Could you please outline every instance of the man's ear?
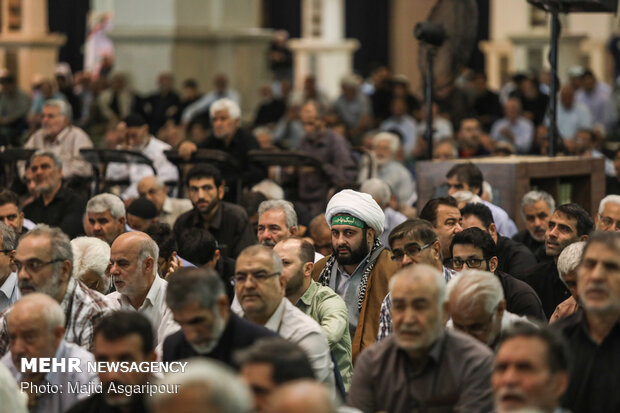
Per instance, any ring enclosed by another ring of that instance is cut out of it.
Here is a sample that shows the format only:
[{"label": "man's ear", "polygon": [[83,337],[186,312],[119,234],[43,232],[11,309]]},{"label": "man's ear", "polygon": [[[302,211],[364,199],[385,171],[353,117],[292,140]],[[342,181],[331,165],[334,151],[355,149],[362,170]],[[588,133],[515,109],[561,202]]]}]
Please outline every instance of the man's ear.
[{"label": "man's ear", "polygon": [[150,274],[153,272],[154,266],[156,263],[155,259],[152,257],[147,257],[144,261],[143,265],[144,267],[144,271],[149,274]]},{"label": "man's ear", "polygon": [[443,311],[442,324],[445,326],[447,322],[450,318],[450,304],[449,300],[447,300],[443,303],[442,307]]},{"label": "man's ear", "polygon": [[376,234],[376,232],[374,228],[369,228],[365,231],[367,231],[367,240],[372,244],[374,241]]},{"label": "man's ear", "polygon": [[225,294],[223,294],[218,297],[217,302],[217,308],[220,315],[226,319],[228,319],[229,314],[230,310],[230,304],[228,298]]},{"label": "man's ear", "polygon": [[302,268],[304,277],[310,277],[314,268],[314,263],[312,262],[306,262],[303,266]]},{"label": "man's ear", "polygon": [[293,226],[289,228],[289,232],[291,233],[291,236],[296,236],[298,232],[298,226]]},{"label": "man's ear", "polygon": [[493,238],[494,238],[494,240],[497,235],[497,228],[495,224],[496,223],[490,223],[488,231]]},{"label": "man's ear", "polygon": [[220,200],[224,198],[225,192],[225,183],[223,180],[222,183],[218,188],[218,197]]},{"label": "man's ear", "polygon": [[123,227],[123,231],[124,230],[126,222],[126,218],[127,217],[123,216],[118,219],[119,224]]},{"label": "man's ear", "polygon": [[494,272],[498,265],[498,258],[495,256],[489,260],[489,270],[490,272]]},{"label": "man's ear", "polygon": [[439,240],[438,239],[432,244],[431,248],[432,256],[434,260],[440,260],[441,258],[441,244]]},{"label": "man's ear", "polygon": [[64,260],[61,264],[61,268],[59,280],[63,282],[68,281],[68,280],[71,276],[72,265],[71,261],[67,260]]},{"label": "man's ear", "polygon": [[589,237],[589,235],[587,234],[585,234],[579,237],[579,241],[587,241],[587,240]]}]

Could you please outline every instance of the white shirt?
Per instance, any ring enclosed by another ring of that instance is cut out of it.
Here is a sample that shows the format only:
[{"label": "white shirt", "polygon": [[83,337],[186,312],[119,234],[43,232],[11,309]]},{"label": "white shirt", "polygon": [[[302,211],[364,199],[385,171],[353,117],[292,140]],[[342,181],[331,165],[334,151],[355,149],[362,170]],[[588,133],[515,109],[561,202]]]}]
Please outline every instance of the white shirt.
[{"label": "white shirt", "polygon": [[[317,380],[327,385],[330,389],[335,390],[335,381],[333,368],[328,341],[321,327],[318,323],[295,306],[288,299],[283,298],[280,304],[264,326],[269,329],[279,334],[283,338],[300,346],[305,352],[314,371]],[[237,310],[236,313],[243,317],[243,310]]]},{"label": "white shirt", "polygon": [[17,272],[12,272],[7,278],[0,288],[0,312],[4,311],[4,309],[10,306],[19,299],[21,295],[17,282]]},{"label": "white shirt", "polygon": [[[142,178],[153,175],[153,171],[150,166],[143,164],[133,164],[115,163],[113,162],[107,165],[106,179],[111,180],[119,180],[130,179],[130,186],[120,195],[124,199],[138,198],[137,184]],[[170,145],[152,136],[151,135],[149,142],[142,151],[142,154],[152,161],[158,178],[163,181],[174,181],[178,180],[178,170],[165,156],[164,151],[172,149]]]},{"label": "white shirt", "polygon": [[[156,339],[157,347],[160,347],[166,337],[171,334],[179,330],[180,326],[174,321],[172,312],[165,302],[165,298],[167,286],[167,281],[157,275],[155,278],[143,303],[137,311],[147,317],[153,326],[156,333]],[[114,310],[131,310],[136,311],[126,296],[117,291],[111,293],[106,296],[111,306]]]}]

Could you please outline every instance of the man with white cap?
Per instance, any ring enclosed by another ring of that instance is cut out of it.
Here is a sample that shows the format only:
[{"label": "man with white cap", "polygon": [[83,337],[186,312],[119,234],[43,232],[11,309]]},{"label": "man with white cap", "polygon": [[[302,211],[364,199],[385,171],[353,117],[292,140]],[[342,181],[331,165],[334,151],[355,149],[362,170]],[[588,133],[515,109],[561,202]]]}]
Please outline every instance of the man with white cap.
[{"label": "man with white cap", "polygon": [[384,213],[374,199],[368,194],[350,190],[343,190],[332,197],[327,206],[325,217],[331,229],[332,254],[316,263],[312,277],[323,285],[328,286],[338,293],[345,301],[349,317],[349,331],[352,338],[353,359],[363,349],[374,343],[378,332],[379,315],[381,304],[387,293],[389,279],[398,269],[397,264],[391,260],[391,254],[378,238],[383,231]]}]

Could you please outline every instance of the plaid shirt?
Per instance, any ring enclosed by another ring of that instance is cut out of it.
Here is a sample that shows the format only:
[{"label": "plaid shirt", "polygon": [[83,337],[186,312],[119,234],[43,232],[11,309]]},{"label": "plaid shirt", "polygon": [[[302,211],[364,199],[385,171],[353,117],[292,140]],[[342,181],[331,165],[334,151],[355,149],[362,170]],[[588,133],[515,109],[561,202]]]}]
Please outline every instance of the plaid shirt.
[{"label": "plaid shirt", "polygon": [[[65,295],[60,305],[66,316],[65,332],[64,339],[68,342],[74,343],[83,347],[89,351],[93,351],[93,340],[94,328],[97,323],[105,314],[111,310],[104,296],[98,292],[88,288],[81,282],[70,277]],[[9,341],[6,323],[6,317],[13,307],[11,306],[6,309],[0,316],[0,324],[2,327],[0,331],[0,355],[6,354],[9,350]]]},{"label": "plaid shirt", "polygon": [[[379,325],[379,331],[377,337],[377,343],[392,334],[391,304],[391,293],[388,293],[385,298],[382,304],[380,312]],[[443,267],[443,274],[447,283],[451,278],[457,274],[457,272],[444,266]]]}]

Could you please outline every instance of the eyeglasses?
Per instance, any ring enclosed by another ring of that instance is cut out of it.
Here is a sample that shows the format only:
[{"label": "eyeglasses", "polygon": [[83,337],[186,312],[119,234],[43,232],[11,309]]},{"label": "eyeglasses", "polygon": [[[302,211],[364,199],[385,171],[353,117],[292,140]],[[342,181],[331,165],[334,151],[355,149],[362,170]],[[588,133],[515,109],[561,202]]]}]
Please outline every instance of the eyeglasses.
[{"label": "eyeglasses", "polygon": [[403,250],[398,249],[393,251],[391,259],[395,262],[402,261],[405,254],[411,258],[415,258],[421,251],[430,247],[434,243],[428,243],[420,247],[417,243],[413,242],[405,245]]},{"label": "eyeglasses", "polygon": [[611,218],[600,214],[599,213],[600,221],[605,228],[609,228],[610,227],[615,223],[616,223],[616,230],[620,230],[620,221],[615,221]]},{"label": "eyeglasses", "polygon": [[27,262],[22,262],[18,260],[14,260],[14,264],[16,265],[18,271],[25,267],[26,271],[30,273],[35,273],[39,271],[44,267],[51,264],[64,261],[64,259],[59,258],[46,262],[44,262],[37,259],[32,259],[25,261]]},{"label": "eyeglasses", "polygon": [[480,268],[482,264],[482,262],[488,262],[488,259],[484,259],[474,258],[471,257],[464,260],[460,258],[456,257],[457,258],[452,258],[451,263],[452,261],[452,266],[454,269],[458,269],[462,268],[465,263],[467,264],[468,268]]},{"label": "eyeglasses", "polygon": [[278,276],[282,273],[276,272],[269,274],[265,272],[259,272],[255,273],[238,273],[234,274],[233,279],[233,283],[245,283],[249,276],[258,283],[264,282],[266,280],[274,276]]},{"label": "eyeglasses", "polygon": [[4,250],[0,250],[0,253],[2,253],[6,255],[7,255],[14,250],[8,249],[2,249]]}]

